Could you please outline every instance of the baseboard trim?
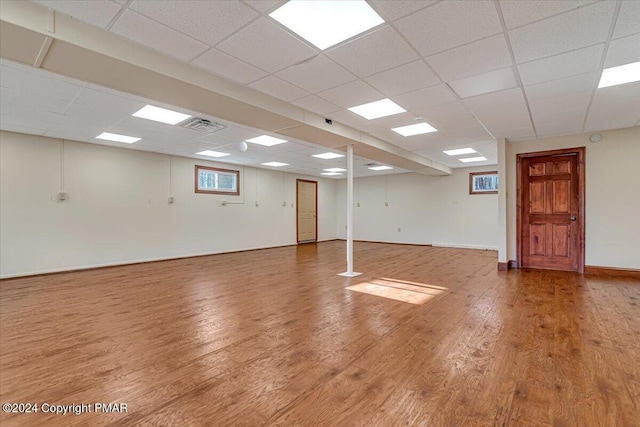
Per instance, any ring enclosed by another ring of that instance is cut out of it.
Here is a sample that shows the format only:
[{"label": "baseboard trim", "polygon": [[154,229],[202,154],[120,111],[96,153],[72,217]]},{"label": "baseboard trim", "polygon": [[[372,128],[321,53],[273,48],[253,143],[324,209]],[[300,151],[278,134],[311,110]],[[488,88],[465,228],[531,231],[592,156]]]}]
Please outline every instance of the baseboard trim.
[{"label": "baseboard trim", "polygon": [[640,270],[636,269],[616,268],[612,267],[594,266],[585,266],[585,274],[591,275],[608,276],[628,277],[632,278],[636,278],[640,279]]},{"label": "baseboard trim", "polygon": [[[7,280],[21,278],[26,278],[69,273],[96,270],[110,268],[136,265],[167,261],[195,258],[217,255],[255,251],[267,249],[271,249],[298,246],[297,242],[292,244],[277,245],[225,251],[187,255],[181,256],[157,258],[119,263],[114,263],[93,265],[63,269],[48,270],[22,274],[7,275],[0,277],[0,282]],[[334,241],[340,239],[326,239],[324,240],[319,240],[315,243]]]},{"label": "baseboard trim", "polygon": [[[354,239],[354,242],[373,243],[387,244],[411,246],[426,246],[430,247],[434,245],[431,244],[415,243],[391,242],[379,241],[366,240]],[[339,239],[334,239],[337,240],[346,241],[346,239],[342,238],[337,238]]]},{"label": "baseboard trim", "polygon": [[512,260],[507,261],[509,262],[498,262],[497,269],[498,267],[498,271],[507,271],[511,269],[515,269],[518,268],[517,265],[516,261]]},{"label": "baseboard trim", "polygon": [[454,248],[465,249],[486,250],[497,251],[498,249],[499,248],[493,246],[471,245],[460,244],[440,243],[433,243],[434,248],[435,247]]}]

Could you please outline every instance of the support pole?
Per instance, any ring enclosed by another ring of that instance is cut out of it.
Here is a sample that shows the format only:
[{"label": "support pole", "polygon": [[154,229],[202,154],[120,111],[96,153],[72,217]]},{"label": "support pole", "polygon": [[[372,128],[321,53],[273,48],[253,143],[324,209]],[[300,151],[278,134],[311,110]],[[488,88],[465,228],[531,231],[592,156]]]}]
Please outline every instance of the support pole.
[{"label": "support pole", "polygon": [[350,143],[347,147],[347,271],[338,275],[348,277],[354,277],[362,274],[353,271],[353,194],[353,145]]}]

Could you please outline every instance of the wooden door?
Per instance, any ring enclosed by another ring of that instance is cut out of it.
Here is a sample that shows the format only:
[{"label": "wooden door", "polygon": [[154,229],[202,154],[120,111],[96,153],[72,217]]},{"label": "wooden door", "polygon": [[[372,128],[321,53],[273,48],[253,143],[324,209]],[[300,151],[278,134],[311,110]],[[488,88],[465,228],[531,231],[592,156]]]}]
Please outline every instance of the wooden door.
[{"label": "wooden door", "polygon": [[317,241],[317,181],[297,180],[297,240],[299,243],[304,242],[312,242]]},{"label": "wooden door", "polygon": [[583,272],[584,268],[584,148],[577,148],[537,153],[518,154],[518,261],[520,267],[560,270]]}]

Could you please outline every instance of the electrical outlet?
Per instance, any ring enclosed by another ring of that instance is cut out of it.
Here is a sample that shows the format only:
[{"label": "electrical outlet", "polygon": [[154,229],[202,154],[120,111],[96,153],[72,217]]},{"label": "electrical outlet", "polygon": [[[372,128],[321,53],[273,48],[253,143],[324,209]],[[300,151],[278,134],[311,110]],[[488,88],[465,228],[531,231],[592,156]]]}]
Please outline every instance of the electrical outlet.
[{"label": "electrical outlet", "polygon": [[255,206],[258,207],[259,205],[258,201],[255,201]]},{"label": "electrical outlet", "polygon": [[60,191],[57,195],[56,197],[57,201],[62,202],[68,199],[68,193],[64,192],[65,191]]},{"label": "electrical outlet", "polygon": [[399,226],[397,229],[398,232],[401,232],[401,228]]},{"label": "electrical outlet", "polygon": [[388,208],[389,204],[388,201],[385,201],[385,206],[387,206]]},{"label": "electrical outlet", "polygon": [[283,207],[286,207],[287,203],[286,201],[283,201],[282,204]]},{"label": "electrical outlet", "polygon": [[174,196],[169,196],[168,199],[168,204],[172,204],[175,203],[175,199]]},{"label": "electrical outlet", "polygon": [[226,206],[227,205],[227,201],[226,200],[223,200],[219,203],[223,206]]},{"label": "electrical outlet", "polygon": [[357,202],[357,207],[360,207],[360,202]]}]

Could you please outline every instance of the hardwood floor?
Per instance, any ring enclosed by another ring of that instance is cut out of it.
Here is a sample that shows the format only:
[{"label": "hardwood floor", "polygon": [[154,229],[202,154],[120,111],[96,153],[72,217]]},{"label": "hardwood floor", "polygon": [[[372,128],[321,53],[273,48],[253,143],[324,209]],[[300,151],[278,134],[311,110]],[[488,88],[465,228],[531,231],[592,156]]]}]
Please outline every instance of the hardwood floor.
[{"label": "hardwood floor", "polygon": [[[345,270],[345,242],[315,244],[1,281],[0,286],[0,401],[66,405],[103,402],[127,403],[127,413],[90,413],[58,415],[47,413],[1,414],[0,425],[5,426],[62,425],[176,425],[257,426],[261,425],[382,426],[639,426],[640,412],[640,280],[628,278],[611,278],[550,271],[496,271],[496,252],[355,242],[355,267],[366,274],[349,280],[336,274]],[[344,289],[363,282],[394,284],[403,289],[441,289],[422,306]]]}]

